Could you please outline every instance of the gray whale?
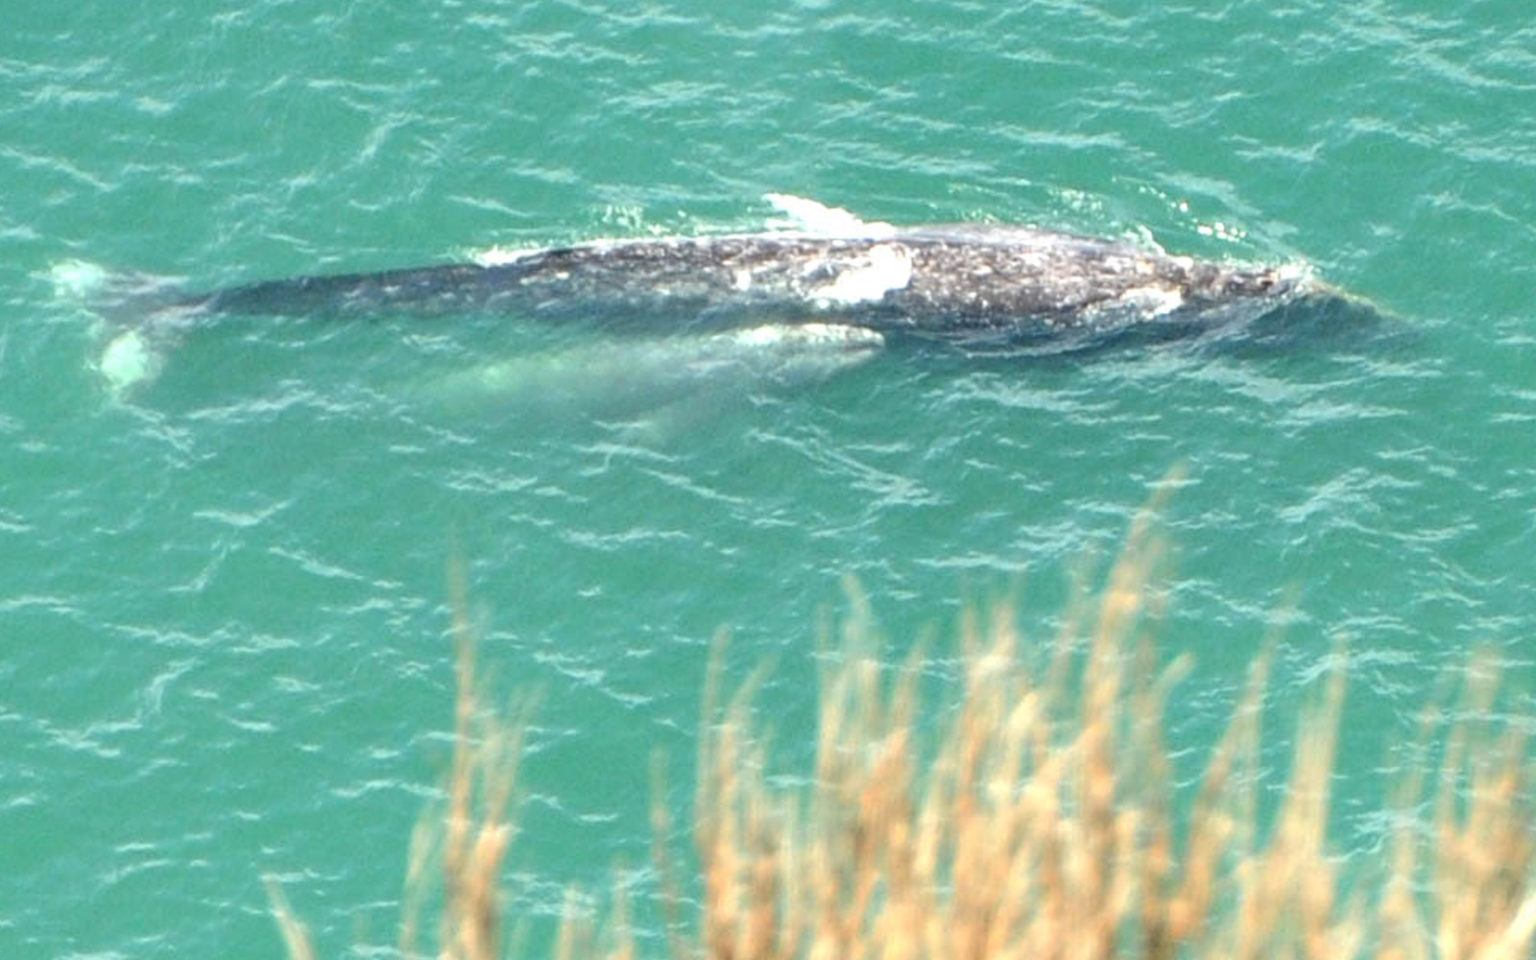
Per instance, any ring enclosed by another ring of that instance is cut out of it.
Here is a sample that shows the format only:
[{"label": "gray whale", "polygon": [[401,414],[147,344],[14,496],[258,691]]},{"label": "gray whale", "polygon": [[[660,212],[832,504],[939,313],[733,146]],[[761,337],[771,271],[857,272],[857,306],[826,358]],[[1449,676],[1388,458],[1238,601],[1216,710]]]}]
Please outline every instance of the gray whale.
[{"label": "gray whale", "polygon": [[[1028,227],[969,224],[903,227],[874,223],[802,198],[770,194],[767,199],[791,218],[758,233],[608,240],[487,254],[467,262],[368,272],[290,277],[189,294],[152,278],[119,277],[103,313],[137,321],[108,341],[96,365],[116,392],[155,376],[178,332],[214,316],[376,317],[392,311],[427,318],[490,312],[597,327],[606,333],[670,338],[683,355],[716,357],[726,350],[756,352],[748,367],[781,362],[810,367],[817,349],[864,357],[873,345],[906,338],[1033,354],[1068,352],[1130,336],[1168,339],[1242,326],[1299,302],[1337,304],[1354,300],[1314,279],[1305,264],[1265,265],[1174,256],[1152,246]],[[55,273],[62,289],[78,292],[103,274],[89,265],[69,263]]]},{"label": "gray whale", "polygon": [[588,318],[618,328],[664,317],[672,330],[772,321],[853,324],[889,333],[961,341],[1096,337],[1144,324],[1204,327],[1260,316],[1299,298],[1326,293],[1303,268],[1214,262],[1178,256],[1124,242],[1028,228],[958,225],[872,230],[865,236],[831,236],[791,232],[601,241],[508,254],[487,260],[365,273],[307,276],[254,283],[178,299],[176,307],[225,314],[346,316],[398,311],[424,316],[493,311],[537,317]]}]

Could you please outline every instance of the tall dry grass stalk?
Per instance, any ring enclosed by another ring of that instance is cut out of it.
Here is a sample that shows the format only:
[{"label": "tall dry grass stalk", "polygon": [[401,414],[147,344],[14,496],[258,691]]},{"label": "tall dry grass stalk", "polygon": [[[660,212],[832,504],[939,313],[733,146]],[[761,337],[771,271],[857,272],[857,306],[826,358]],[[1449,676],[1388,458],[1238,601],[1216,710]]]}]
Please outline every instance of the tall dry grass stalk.
[{"label": "tall dry grass stalk", "polygon": [[[686,922],[675,860],[663,847],[671,824],[658,787],[652,815],[667,948],[673,957],[718,960],[1098,960],[1111,957],[1341,960],[1373,954],[1382,960],[1513,960],[1531,955],[1536,906],[1524,739],[1487,723],[1497,671],[1487,659],[1476,661],[1434,785],[1432,826],[1407,814],[1421,801],[1422,777],[1402,783],[1393,801],[1400,815],[1387,863],[1344,884],[1326,842],[1335,738],[1345,688],[1340,655],[1297,727],[1289,781],[1277,811],[1261,825],[1258,810],[1260,711],[1268,660],[1261,656],[1185,816],[1179,816],[1162,729],[1167,697],[1190,666],[1184,657],[1157,671],[1149,638],[1163,544],[1148,526],[1149,509],[1133,529],[1096,602],[1075,603],[1043,671],[1026,669],[1022,639],[1007,608],[964,616],[960,633],[963,673],[957,692],[929,716],[920,700],[921,651],[893,671],[885,668],[860,596],[822,675],[814,775],[804,791],[770,788],[768,743],[753,721],[753,681],[725,701],[718,643],[707,674],[693,829],[699,868],[697,920]],[[489,960],[501,950],[498,874],[513,833],[507,814],[521,743],[521,719],[497,720],[476,695],[471,631],[456,595],[459,659],[454,748],[446,803],[417,830],[408,876],[401,953],[412,958],[433,862],[441,865],[441,909],[437,956],[451,960]],[[556,945],[558,957],[634,957],[622,884],[606,949],[573,896]],[[274,885],[272,899],[293,958],[307,960],[314,951]]]},{"label": "tall dry grass stalk", "polygon": [[[486,707],[477,681],[475,631],[470,622],[463,570],[454,566],[449,579],[454,611],[452,629],[456,647],[454,729],[445,801],[430,808],[418,822],[410,843],[400,936],[400,955],[417,959],[422,915],[430,902],[439,908],[435,956],[444,960],[497,960],[502,956],[501,929],[504,906],[500,893],[501,869],[515,832],[509,812],[523,746],[527,704],[502,711]],[[292,960],[314,960],[316,955],[306,929],[297,919],[276,883],[269,880],[267,886],[272,909]]]},{"label": "tall dry grass stalk", "polygon": [[[767,788],[764,745],[754,731],[750,695],[709,704],[701,753],[695,836],[704,889],[697,944],[681,953],[723,960],[796,958],[1096,960],[1113,957],[1302,958],[1332,960],[1373,954],[1384,959],[1510,960],[1530,955],[1536,904],[1523,736],[1485,730],[1496,672],[1486,661],[1474,664],[1463,716],[1449,738],[1436,792],[1432,869],[1419,869],[1422,825],[1402,817],[1385,870],[1362,869],[1347,886],[1326,841],[1335,740],[1345,688],[1341,654],[1297,726],[1289,782],[1275,815],[1260,825],[1257,798],[1260,705],[1268,658],[1257,661],[1227,732],[1213,752],[1183,829],[1177,829],[1169,764],[1161,733],[1168,694],[1189,666],[1182,658],[1156,673],[1146,626],[1163,545],[1139,520],[1095,607],[1069,622],[1042,677],[1022,666],[1021,640],[1007,608],[962,622],[963,679],[957,696],[933,715],[948,718],[925,748],[918,691],[919,653],[895,671],[883,671],[862,601],[845,626],[840,661],[823,677],[814,782],[802,795]],[[1404,810],[1417,800],[1421,787],[1411,782],[1398,792]],[[721,688],[713,667],[708,690]]]},{"label": "tall dry grass stalk", "polygon": [[[450,574],[456,652],[454,733],[445,804],[422,817],[413,835],[406,878],[400,947],[402,956],[414,959],[423,905],[436,893],[441,899],[437,956],[443,960],[497,960],[501,955],[501,924],[503,908],[499,891],[501,867],[515,832],[509,811],[522,751],[526,705],[504,713],[484,706],[477,682],[474,629],[470,623],[463,571],[455,567]],[[430,883],[433,864],[439,867],[440,887]]]}]

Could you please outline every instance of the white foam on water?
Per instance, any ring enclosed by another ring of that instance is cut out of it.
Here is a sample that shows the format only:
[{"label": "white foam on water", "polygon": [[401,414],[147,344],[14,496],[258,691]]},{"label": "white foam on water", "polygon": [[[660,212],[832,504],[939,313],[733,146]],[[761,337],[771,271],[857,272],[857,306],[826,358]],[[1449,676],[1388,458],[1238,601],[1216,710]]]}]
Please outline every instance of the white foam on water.
[{"label": "white foam on water", "polygon": [[106,269],[96,264],[79,260],[65,260],[54,264],[50,269],[50,277],[56,298],[79,301],[87,299],[99,293],[107,286],[110,275]]},{"label": "white foam on water", "polygon": [[[866,221],[846,209],[828,206],[812,199],[786,194],[768,193],[763,198],[781,214],[783,218],[770,218],[765,224],[768,230],[831,238],[858,239],[883,239],[896,235],[898,229],[890,223],[879,221]],[[516,263],[548,252],[551,247],[493,247],[468,250],[465,254],[470,261],[484,267],[498,267]],[[580,242],[580,247],[601,249],[636,242],[686,243],[696,238],[681,236],[654,238],[596,238]],[[734,277],[738,289],[748,289],[751,284],[751,275]]]},{"label": "white foam on water", "polygon": [[[135,387],[157,376],[164,364],[164,358],[140,328],[119,329],[105,344],[100,354],[88,365],[102,377],[109,392],[118,399]],[[57,262],[49,268],[49,276],[56,300],[89,306],[116,292],[113,288],[121,284],[123,279],[100,265],[81,260],[70,259]],[[98,331],[115,329],[99,317],[95,323]]]},{"label": "white foam on water", "polygon": [[1306,289],[1315,284],[1322,286],[1317,277],[1315,268],[1309,262],[1293,261],[1282,264],[1274,269],[1274,273],[1278,280],[1296,285],[1301,288]]},{"label": "white foam on water", "polygon": [[502,266],[514,263],[545,252],[549,248],[505,248],[493,246],[482,250],[470,251],[469,256],[471,261],[481,266],[488,267]]},{"label": "white foam on water", "polygon": [[140,329],[130,329],[120,333],[109,341],[94,365],[115,397],[119,397],[139,385],[152,380],[158,375],[164,364],[164,356],[148,340]]},{"label": "white foam on water", "polygon": [[822,236],[837,237],[880,238],[894,235],[897,229],[889,223],[864,220],[846,209],[831,207],[814,200],[787,194],[769,193],[763,198],[788,219],[770,220],[768,226],[775,229],[791,229]]}]

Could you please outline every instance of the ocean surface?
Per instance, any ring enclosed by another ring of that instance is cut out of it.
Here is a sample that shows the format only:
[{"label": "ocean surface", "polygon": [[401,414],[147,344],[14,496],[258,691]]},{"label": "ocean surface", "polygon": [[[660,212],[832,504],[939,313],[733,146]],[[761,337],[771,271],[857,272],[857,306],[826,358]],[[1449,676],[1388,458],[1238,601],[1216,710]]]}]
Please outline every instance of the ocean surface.
[{"label": "ocean surface", "polygon": [[[538,696],[508,882],[533,944],[546,939],[568,883],[602,894],[619,860],[646,876],[650,755],[668,755],[673,818],[685,821],[709,641],[727,629],[732,677],[771,664],[759,698],[788,772],[803,773],[814,732],[817,633],[849,608],[843,578],[858,579],[895,657],[927,637],[941,685],[958,613],[967,601],[1014,595],[1026,634],[1047,642],[1080,569],[1102,570],[1161,477],[1184,471],[1161,519],[1175,552],[1160,653],[1197,659],[1169,710],[1170,740],[1187,781],[1227,721],[1250,661],[1282,623],[1266,708],[1268,778],[1280,789],[1290,726],[1339,648],[1350,664],[1332,845],[1351,864],[1380,849],[1384,793],[1412,765],[1416,718],[1482,646],[1507,658],[1505,709],[1530,716],[1536,598],[1536,32],[1527,3],[1406,0],[1236,2],[552,2],[8,2],[0,16],[0,957],[280,956],[261,878],[276,876],[327,956],[392,956],[409,834],[446,768],[453,690],[447,567],[463,558],[489,682]],[[126,320],[89,310],[72,293],[92,277],[151,277],[198,290],[274,277],[449,262],[492,247],[761,229],[774,215],[767,193],[797,195],[893,224],[991,220],[1125,238],[1204,258],[1309,263],[1322,278],[1376,305],[1375,320],[1299,312],[1279,330],[1039,358],[896,350],[843,370],[678,372],[676,338],[624,341],[496,317],[230,318],[179,331],[155,377],[116,391],[102,374],[103,352]]]}]

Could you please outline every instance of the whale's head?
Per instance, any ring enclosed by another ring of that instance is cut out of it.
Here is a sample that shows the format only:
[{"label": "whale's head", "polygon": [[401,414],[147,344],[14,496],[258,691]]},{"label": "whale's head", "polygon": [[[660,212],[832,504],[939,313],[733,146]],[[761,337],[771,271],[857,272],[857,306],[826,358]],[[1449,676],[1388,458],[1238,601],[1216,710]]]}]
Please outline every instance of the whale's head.
[{"label": "whale's head", "polygon": [[1187,273],[1185,295],[1191,302],[1207,305],[1218,305],[1244,301],[1263,301],[1279,304],[1305,295],[1317,284],[1311,267],[1304,263],[1288,263],[1270,267],[1258,267],[1246,265],[1230,265],[1212,262],[1193,262]]}]

